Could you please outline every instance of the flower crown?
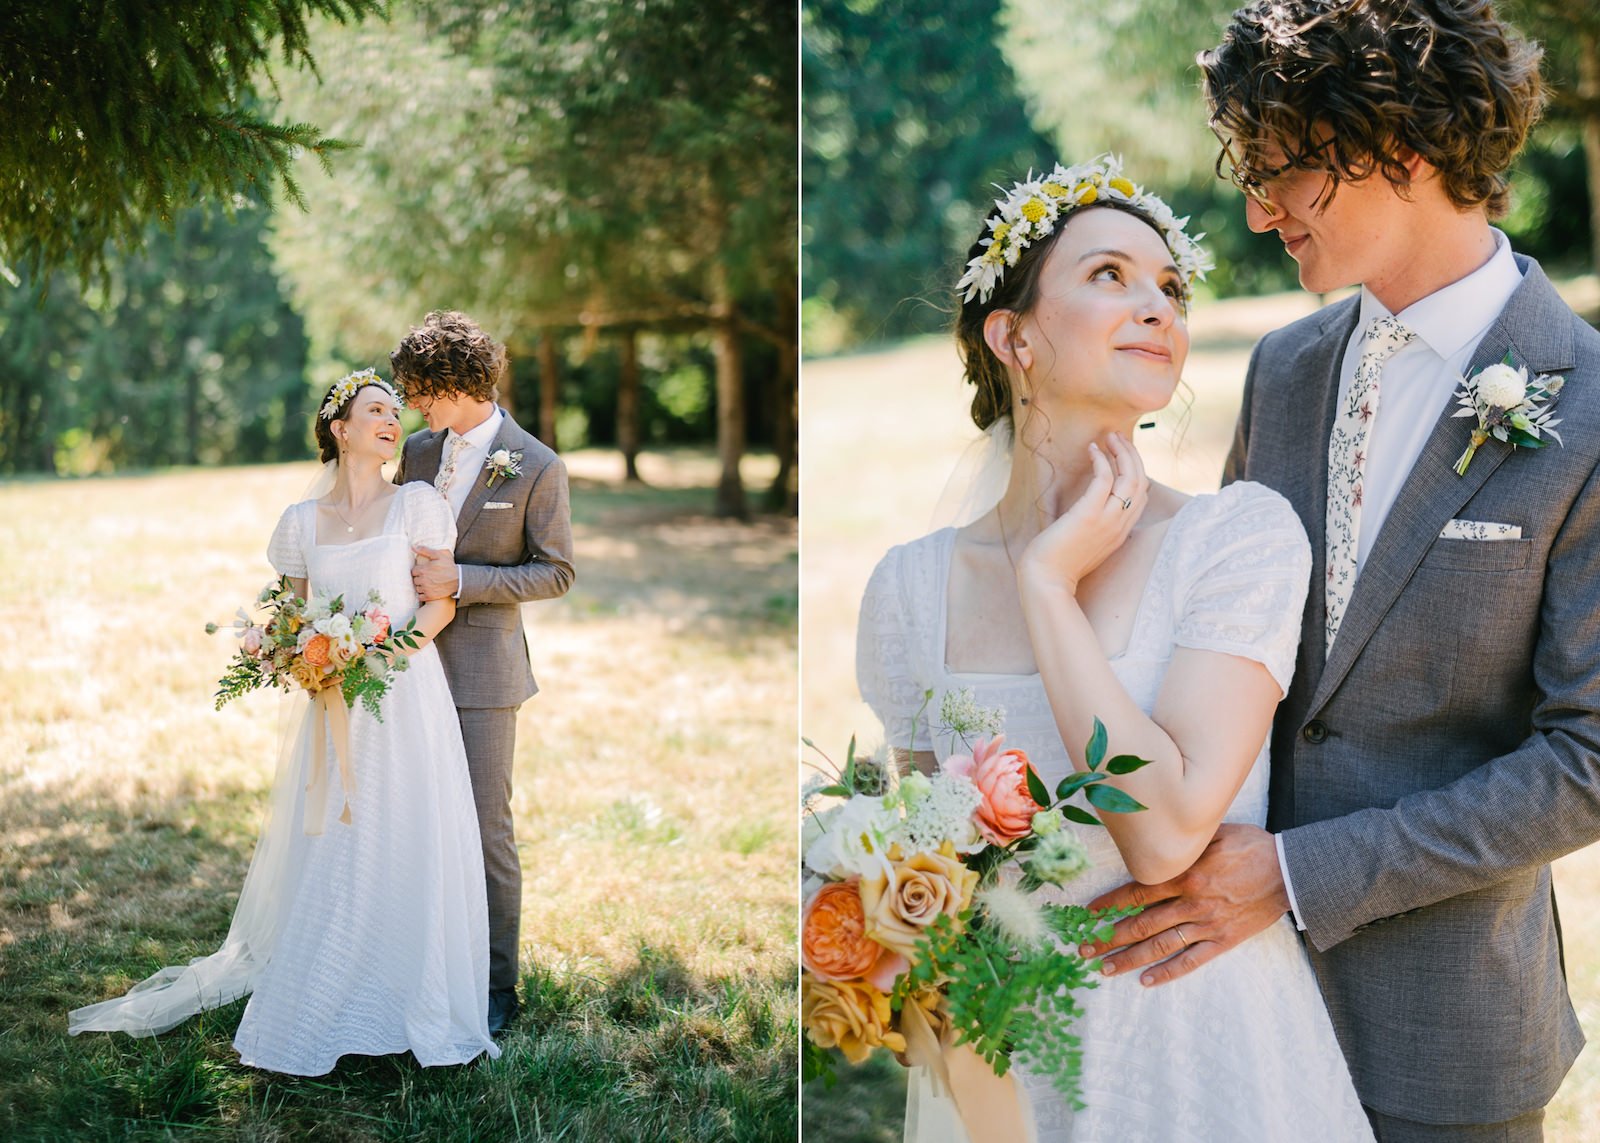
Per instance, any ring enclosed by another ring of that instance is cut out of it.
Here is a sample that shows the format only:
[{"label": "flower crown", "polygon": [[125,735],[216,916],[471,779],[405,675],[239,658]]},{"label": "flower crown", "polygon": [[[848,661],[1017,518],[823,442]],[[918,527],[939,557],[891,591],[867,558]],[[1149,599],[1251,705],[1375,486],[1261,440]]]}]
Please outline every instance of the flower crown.
[{"label": "flower crown", "polygon": [[391,384],[382,379],[371,367],[348,374],[335,384],[319,413],[319,417],[324,420],[332,420],[338,410],[362,388],[370,385],[382,388],[389,392],[397,404],[403,407],[403,399]]},{"label": "flower crown", "polygon": [[975,295],[986,303],[1007,267],[1015,265],[1023,250],[1054,232],[1060,220],[1075,210],[1105,200],[1129,204],[1148,216],[1157,227],[1186,283],[1191,283],[1215,265],[1210,255],[1198,244],[1204,233],[1191,237],[1183,231],[1189,218],[1177,218],[1165,202],[1122,176],[1120,157],[1107,154],[1069,168],[1057,164],[1047,177],[1036,179],[1031,174],[994,203],[999,211],[987,220],[989,236],[981,240],[985,252],[971,259],[956,289],[965,290],[963,301],[970,301]]}]

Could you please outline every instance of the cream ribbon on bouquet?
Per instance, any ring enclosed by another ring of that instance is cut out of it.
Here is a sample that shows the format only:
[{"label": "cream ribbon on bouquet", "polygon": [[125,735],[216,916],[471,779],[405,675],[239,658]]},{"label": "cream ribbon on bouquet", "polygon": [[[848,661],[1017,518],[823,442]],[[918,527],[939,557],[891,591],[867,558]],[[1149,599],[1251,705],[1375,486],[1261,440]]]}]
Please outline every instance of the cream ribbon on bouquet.
[{"label": "cream ribbon on bouquet", "polygon": [[1367,449],[1379,404],[1379,384],[1384,364],[1394,353],[1414,339],[1415,334],[1392,316],[1374,319],[1365,331],[1362,351],[1347,399],[1338,408],[1330,439],[1326,518],[1326,587],[1325,654],[1330,651],[1350,601],[1356,577]]},{"label": "cream ribbon on bouquet", "polygon": [[320,836],[324,831],[325,813],[331,766],[326,755],[326,741],[331,736],[344,796],[344,806],[338,821],[349,826],[352,821],[350,798],[356,791],[349,739],[349,711],[340,686],[335,683],[323,688],[312,697],[312,710],[307,722],[307,730],[312,742],[311,772],[307,787],[304,832],[307,836]]},{"label": "cream ribbon on bouquet", "polygon": [[900,1030],[906,1041],[906,1059],[913,1065],[927,1068],[934,1087],[947,1093],[966,1131],[970,1143],[1036,1143],[1037,1137],[1030,1106],[1013,1070],[1000,1077],[968,1044],[955,1045],[948,1029],[936,1034],[923,1008],[909,997],[902,1007]]}]

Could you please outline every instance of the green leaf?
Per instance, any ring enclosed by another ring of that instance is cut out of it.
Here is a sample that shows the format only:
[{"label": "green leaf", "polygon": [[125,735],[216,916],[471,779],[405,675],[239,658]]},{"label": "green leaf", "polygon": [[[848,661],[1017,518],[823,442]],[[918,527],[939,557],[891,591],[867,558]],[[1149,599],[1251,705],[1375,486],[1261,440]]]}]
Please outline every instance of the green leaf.
[{"label": "green leaf", "polygon": [[816,792],[822,796],[848,797],[852,791],[847,787],[841,784],[834,784],[820,789]]},{"label": "green leaf", "polygon": [[1113,786],[1107,785],[1095,785],[1086,789],[1086,798],[1095,807],[1106,812],[1125,813],[1141,811],[1147,808],[1125,792]]},{"label": "green leaf", "polygon": [[1094,720],[1093,731],[1085,749],[1086,764],[1091,771],[1098,769],[1107,749],[1107,733],[1103,723],[1096,716]]},{"label": "green leaf", "polygon": [[1056,799],[1063,800],[1070,797],[1080,789],[1089,784],[1104,780],[1105,774],[1098,772],[1077,772],[1062,780],[1056,790]]},{"label": "green leaf", "polygon": [[1047,808],[1050,804],[1050,798],[1046,787],[1031,766],[1024,764],[1024,772],[1028,790],[1034,802],[1042,808]]},{"label": "green leaf", "polygon": [[1077,806],[1068,805],[1061,807],[1063,815],[1069,820],[1085,825],[1094,826],[1099,826],[1103,824],[1100,820],[1087,811]]},{"label": "green leaf", "polygon": [[1106,771],[1114,775],[1123,775],[1131,773],[1151,764],[1153,760],[1146,759],[1133,755],[1116,755],[1106,763]]}]

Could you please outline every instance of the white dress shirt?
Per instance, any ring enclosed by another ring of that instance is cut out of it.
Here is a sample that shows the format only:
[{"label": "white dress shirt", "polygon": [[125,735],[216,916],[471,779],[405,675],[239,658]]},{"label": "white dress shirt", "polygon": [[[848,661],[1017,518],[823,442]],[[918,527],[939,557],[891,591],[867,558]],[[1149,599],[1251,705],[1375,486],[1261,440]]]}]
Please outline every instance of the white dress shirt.
[{"label": "white dress shirt", "polygon": [[[477,479],[483,476],[483,467],[495,438],[499,431],[504,413],[497,405],[483,422],[463,434],[458,434],[454,428],[447,430],[443,456],[448,456],[454,440],[458,437],[466,441],[457,455],[455,467],[445,494],[453,514],[458,517]],[[461,573],[458,566],[458,579],[455,597],[459,598],[461,587]]]},{"label": "white dress shirt", "polygon": [[[1372,320],[1393,315],[1417,336],[1393,355],[1383,368],[1378,412],[1369,437],[1364,473],[1363,500],[1356,556],[1357,578],[1395,501],[1441,415],[1464,384],[1463,373],[1487,331],[1522,281],[1506,235],[1491,227],[1496,249],[1484,266],[1392,315],[1364,286],[1361,292],[1359,317],[1341,362],[1338,401],[1347,400],[1359,360],[1363,334]],[[1276,840],[1279,864],[1297,927],[1303,930],[1279,835]]]}]

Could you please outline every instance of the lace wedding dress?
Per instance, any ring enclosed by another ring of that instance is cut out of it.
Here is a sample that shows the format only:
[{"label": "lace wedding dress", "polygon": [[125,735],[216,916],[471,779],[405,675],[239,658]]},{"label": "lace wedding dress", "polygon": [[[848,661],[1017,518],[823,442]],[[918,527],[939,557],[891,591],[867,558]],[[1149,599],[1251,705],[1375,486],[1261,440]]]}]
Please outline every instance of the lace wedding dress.
[{"label": "lace wedding dress", "polygon": [[[295,1075],[324,1075],[346,1054],[380,1055],[411,1051],[422,1065],[464,1063],[484,1053],[499,1056],[487,1028],[488,946],[486,891],[478,830],[457,716],[436,649],[430,644],[414,655],[383,700],[381,722],[359,706],[350,712],[349,742],[353,759],[352,823],[338,822],[346,797],[329,739],[324,746],[331,774],[318,789],[326,799],[320,836],[304,832],[313,733],[327,733],[319,721],[308,721],[285,754],[274,784],[274,808],[256,850],[227,941],[217,954],[159,972],[125,996],[71,1013],[69,1031],[120,1030],[143,1036],[164,1031],[196,1012],[251,994],[234,1042],[244,1064]],[[314,595],[344,595],[348,610],[361,608],[370,589],[378,590],[397,629],[419,608],[412,584],[413,544],[452,549],[456,532],[449,506],[430,485],[412,482],[397,489],[380,535],[339,545],[316,543],[314,500],[291,505],[280,519],[269,546],[269,560],[280,573],[307,578]]]},{"label": "lace wedding dress", "polygon": [[[1271,1143],[1287,1139],[1349,1143],[1372,1138],[1299,937],[1287,915],[1269,929],[1172,984],[1146,989],[1135,974],[1103,979],[1097,988],[1080,994],[1085,1014],[1074,1029],[1082,1043],[1082,1111],[1074,1112],[1052,1085],[1052,1076],[1017,1066],[1041,1143],[1116,1141],[1120,1143]],[[1141,709],[1151,711],[1173,650],[1182,645],[1261,661],[1286,690],[1293,668],[1311,559],[1304,531],[1288,502],[1259,484],[1239,483],[1187,502],[1170,521],[1139,606],[1127,648],[1111,661],[1114,672]],[[859,618],[857,671],[861,692],[883,723],[889,744],[905,747],[926,689],[935,691],[925,710],[937,711],[944,693],[970,687],[980,705],[1004,707],[1007,744],[1024,749],[1049,789],[1072,771],[1039,677],[955,672],[946,665],[947,586],[956,529],[948,528],[891,550],[872,575]],[[950,1102],[919,1068],[913,1071],[908,1096],[906,1138],[911,1143],[965,1143],[967,1136]],[[1094,866],[1055,899],[1080,903],[1132,879],[1105,829],[1072,825],[1089,849]],[[1265,745],[1224,820],[1265,825],[1268,781]],[[915,731],[917,748],[945,757],[951,743],[933,735],[926,713]]]}]

